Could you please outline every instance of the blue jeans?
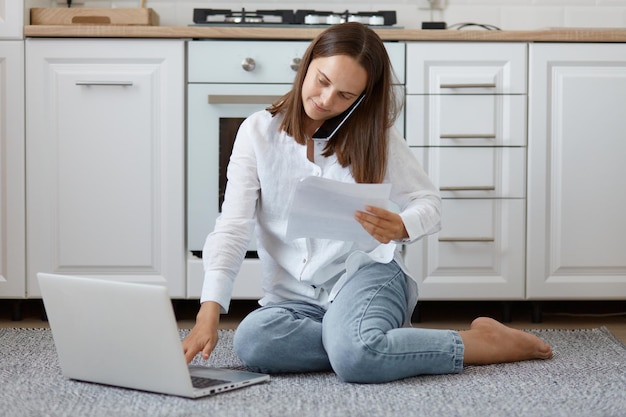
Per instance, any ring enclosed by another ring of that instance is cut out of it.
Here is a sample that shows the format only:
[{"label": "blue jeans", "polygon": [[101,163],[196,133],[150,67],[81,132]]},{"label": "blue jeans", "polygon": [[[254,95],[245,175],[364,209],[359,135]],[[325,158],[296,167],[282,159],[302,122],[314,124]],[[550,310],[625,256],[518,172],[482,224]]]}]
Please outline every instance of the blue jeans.
[{"label": "blue jeans", "polygon": [[302,302],[284,302],[265,306],[249,314],[240,324],[234,336],[234,349],[247,368],[266,373],[308,372],[333,370],[341,380],[348,382],[369,383],[380,383],[423,374],[459,373],[462,369],[464,347],[459,332],[449,330],[436,330],[401,327],[407,314],[407,278],[395,261],[388,264],[374,264],[364,267],[345,285],[327,310],[320,307]]}]

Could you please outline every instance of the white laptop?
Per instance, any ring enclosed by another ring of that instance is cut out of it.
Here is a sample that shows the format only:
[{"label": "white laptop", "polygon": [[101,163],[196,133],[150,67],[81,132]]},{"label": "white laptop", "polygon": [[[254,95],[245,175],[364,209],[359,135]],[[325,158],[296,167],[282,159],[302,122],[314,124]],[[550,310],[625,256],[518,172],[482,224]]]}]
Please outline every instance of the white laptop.
[{"label": "white laptop", "polygon": [[190,366],[186,363],[170,298],[164,286],[113,281],[73,276],[37,273],[39,284],[63,375],[67,378],[159,393],[195,398],[227,391],[270,380],[268,375],[229,369]]}]

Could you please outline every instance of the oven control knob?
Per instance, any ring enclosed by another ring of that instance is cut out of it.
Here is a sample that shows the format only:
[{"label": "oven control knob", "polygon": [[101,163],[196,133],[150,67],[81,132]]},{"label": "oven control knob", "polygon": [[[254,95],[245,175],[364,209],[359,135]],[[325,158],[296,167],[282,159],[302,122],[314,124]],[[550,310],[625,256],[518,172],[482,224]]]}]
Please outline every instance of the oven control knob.
[{"label": "oven control knob", "polygon": [[293,71],[297,71],[299,67],[301,62],[301,58],[296,58],[298,57],[294,58],[293,57],[290,67]]},{"label": "oven control knob", "polygon": [[245,57],[241,65],[243,69],[244,70],[248,72],[252,71],[255,69],[256,65],[256,63],[253,58],[247,57],[246,59]]}]

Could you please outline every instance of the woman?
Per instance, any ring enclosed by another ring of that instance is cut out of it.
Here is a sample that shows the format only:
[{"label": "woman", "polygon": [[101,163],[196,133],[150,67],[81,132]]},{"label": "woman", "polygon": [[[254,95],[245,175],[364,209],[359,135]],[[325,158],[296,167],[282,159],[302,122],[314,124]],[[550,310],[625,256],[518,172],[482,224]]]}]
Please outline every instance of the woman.
[{"label": "woman", "polygon": [[[467,331],[412,329],[409,322],[417,299],[417,285],[402,263],[398,242],[411,243],[440,229],[440,197],[402,138],[393,127],[397,109],[392,87],[393,73],[384,45],[374,31],[358,23],[347,23],[328,28],[313,41],[304,55],[291,91],[266,110],[250,115],[238,132],[228,168],[228,183],[222,212],[204,247],[205,280],[196,324],[182,345],[188,362],[200,351],[206,360],[217,343],[220,312],[227,312],[234,280],[255,229],[265,296],[260,300],[261,308],[248,315],[240,324],[234,336],[234,349],[247,367],[265,373],[300,372],[334,370],[341,379],[349,382],[378,383],[417,375],[461,372],[464,364],[483,364],[552,357],[550,347],[533,335],[507,327],[489,318],[477,318]],[[355,219],[374,239],[367,243],[320,239],[285,239],[289,201],[299,180],[315,175],[348,183],[392,183],[391,200],[399,208],[396,212],[369,206],[355,213]],[[364,94],[364,99],[334,137],[327,142],[310,140],[325,120],[341,114]]]}]

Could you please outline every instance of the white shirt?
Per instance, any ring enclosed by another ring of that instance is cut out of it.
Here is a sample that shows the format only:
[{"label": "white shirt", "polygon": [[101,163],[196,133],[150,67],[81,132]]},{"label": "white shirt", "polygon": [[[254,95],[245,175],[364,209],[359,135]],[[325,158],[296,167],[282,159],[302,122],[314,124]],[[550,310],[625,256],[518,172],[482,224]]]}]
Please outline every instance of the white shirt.
[{"label": "white shirt", "polygon": [[[317,176],[345,182],[355,183],[349,167],[344,168],[338,163],[335,155],[325,158],[320,154],[324,144],[316,144],[315,164],[307,158],[307,148],[279,129],[283,115],[273,117],[266,110],[252,115],[243,122],[237,134],[227,171],[228,181],[221,215],[217,218],[214,230],[207,238],[203,249],[204,279],[201,301],[215,301],[221,305],[223,312],[228,311],[234,281],[256,228],[257,247],[262,266],[262,286],[265,295],[258,303],[263,304],[288,300],[299,300],[326,307],[345,283],[360,266],[374,262],[389,262],[394,258],[406,272],[397,243],[381,244],[376,242],[366,245],[349,242],[321,239],[296,239],[290,242],[285,239],[289,205],[297,183],[304,177]],[[409,236],[408,243],[440,230],[440,197],[429,179],[396,129],[390,129],[388,161],[384,183],[392,183],[391,201],[396,204]],[[417,284],[411,279],[409,307],[413,308],[417,299]]]}]

